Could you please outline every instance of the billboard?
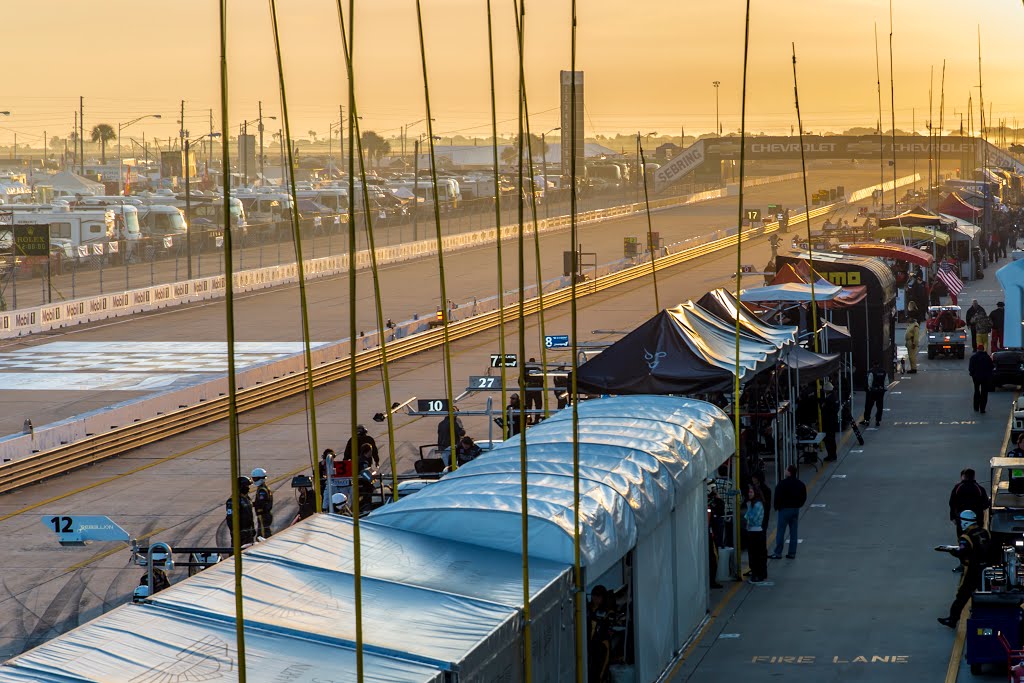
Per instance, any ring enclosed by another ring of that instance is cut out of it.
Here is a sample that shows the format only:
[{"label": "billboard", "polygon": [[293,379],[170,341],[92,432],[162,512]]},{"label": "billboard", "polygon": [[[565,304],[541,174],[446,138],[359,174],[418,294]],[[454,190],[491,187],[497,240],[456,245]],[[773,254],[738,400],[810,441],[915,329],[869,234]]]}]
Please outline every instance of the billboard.
[{"label": "billboard", "polygon": [[[571,173],[572,140],[575,136],[576,166],[577,177],[582,176],[584,171],[584,75],[582,71],[560,71],[561,144],[561,172],[564,177]],[[572,121],[573,82],[575,81],[575,122]]]},{"label": "billboard", "polygon": [[[892,158],[893,138],[887,135],[880,139],[878,135],[852,136],[827,136],[805,135],[803,139],[804,156],[808,159],[879,159],[880,154],[886,158]],[[935,152],[941,151],[942,157],[972,154],[974,146],[972,138],[953,136],[945,137],[930,146],[928,136],[896,136],[896,153],[903,158],[915,155],[926,159],[930,149]],[[760,136],[746,138],[745,159],[750,160],[800,159],[800,139],[795,136]],[[703,140],[707,156],[726,160],[739,158],[739,137],[734,137],[720,138],[707,138]]]},{"label": "billboard", "polygon": [[691,146],[675,155],[671,160],[657,169],[653,174],[655,185],[654,189],[656,193],[661,191],[679,180],[701,165],[705,159],[705,140],[699,140]]}]

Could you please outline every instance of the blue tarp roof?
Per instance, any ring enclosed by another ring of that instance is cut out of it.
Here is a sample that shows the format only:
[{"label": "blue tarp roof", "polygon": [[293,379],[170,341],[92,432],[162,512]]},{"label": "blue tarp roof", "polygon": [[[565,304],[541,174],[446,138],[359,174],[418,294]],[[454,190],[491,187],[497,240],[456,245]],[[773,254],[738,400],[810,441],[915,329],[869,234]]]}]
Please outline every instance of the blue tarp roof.
[{"label": "blue tarp roof", "polygon": [[[519,657],[521,634],[522,575],[519,556],[390,528],[363,519],[361,530],[363,636],[367,682],[442,681],[446,670],[488,676],[493,658],[504,653]],[[319,514],[260,543],[244,553],[243,578],[248,680],[260,683],[323,681],[323,662],[329,662],[330,681],[355,681],[352,519]],[[150,605],[124,605],[0,666],[0,681],[158,681],[163,674],[220,671],[225,681],[236,681],[233,564],[230,559],[154,595]],[[566,566],[538,559],[530,561],[531,600],[540,608],[569,594],[572,570]]]},{"label": "blue tarp roof", "polygon": [[[626,555],[640,536],[666,517],[673,507],[676,492],[696,486],[734,451],[728,417],[718,408],[702,401],[662,396],[624,396],[585,402],[580,405],[581,523],[581,554],[589,576],[599,576]],[[373,512],[371,519],[392,526],[512,552],[521,548],[521,507],[518,436],[411,497]],[[529,542],[531,556],[569,563],[573,561],[573,527],[572,432],[571,411],[565,409],[527,431]]]}]

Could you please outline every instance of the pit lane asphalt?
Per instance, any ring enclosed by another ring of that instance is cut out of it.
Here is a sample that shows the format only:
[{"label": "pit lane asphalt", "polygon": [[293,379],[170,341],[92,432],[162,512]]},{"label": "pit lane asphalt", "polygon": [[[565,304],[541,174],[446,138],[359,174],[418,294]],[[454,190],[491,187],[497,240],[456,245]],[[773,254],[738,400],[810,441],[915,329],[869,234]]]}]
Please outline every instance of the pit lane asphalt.
[{"label": "pit lane asphalt", "polygon": [[[894,682],[972,680],[967,665],[950,657],[958,635],[935,621],[947,614],[960,575],[950,572],[956,562],[932,547],[955,542],[948,516],[948,496],[964,467],[974,467],[981,485],[989,486],[988,458],[1005,453],[1006,426],[1014,392],[1005,390],[990,394],[987,414],[974,413],[967,360],[941,359],[929,361],[922,346],[918,374],[897,375],[886,397],[882,428],[864,431],[865,446],[858,446],[848,431],[840,458],[817,473],[805,466],[801,471],[804,482],[814,482],[800,520],[797,559],[769,560],[768,585],[731,584],[716,592],[716,614],[670,680],[695,682],[792,680],[813,682],[850,681]],[[1003,296],[994,277],[995,267],[989,267],[983,280],[969,284],[960,297],[961,304],[975,298],[989,311]],[[863,391],[855,396],[854,415],[864,408]],[[897,343],[903,342],[903,325],[896,332]]]}]

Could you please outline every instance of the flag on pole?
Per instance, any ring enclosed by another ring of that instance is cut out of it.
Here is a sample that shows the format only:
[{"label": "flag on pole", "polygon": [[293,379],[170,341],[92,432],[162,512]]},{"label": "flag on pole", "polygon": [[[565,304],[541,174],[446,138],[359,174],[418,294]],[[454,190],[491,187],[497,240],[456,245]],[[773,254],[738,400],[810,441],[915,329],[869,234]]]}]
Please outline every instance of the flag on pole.
[{"label": "flag on pole", "polygon": [[964,289],[964,284],[955,271],[953,265],[946,261],[942,261],[939,265],[936,275],[946,286],[951,296],[956,297]]},{"label": "flag on pole", "polygon": [[126,196],[130,194],[130,165],[126,165],[125,171],[124,190],[123,194]]}]

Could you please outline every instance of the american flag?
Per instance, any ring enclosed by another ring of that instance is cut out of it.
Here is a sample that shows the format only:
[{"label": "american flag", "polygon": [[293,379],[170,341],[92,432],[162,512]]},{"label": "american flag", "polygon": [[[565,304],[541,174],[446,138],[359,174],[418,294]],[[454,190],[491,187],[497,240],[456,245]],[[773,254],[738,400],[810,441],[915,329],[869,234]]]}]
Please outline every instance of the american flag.
[{"label": "american flag", "polygon": [[952,264],[944,261],[939,265],[936,275],[947,287],[951,296],[955,297],[963,290],[964,286],[963,282],[956,273]]}]

